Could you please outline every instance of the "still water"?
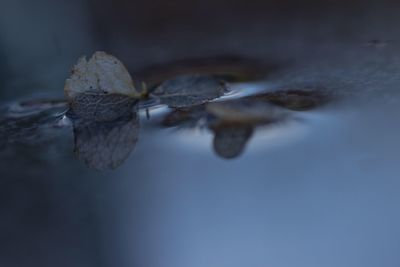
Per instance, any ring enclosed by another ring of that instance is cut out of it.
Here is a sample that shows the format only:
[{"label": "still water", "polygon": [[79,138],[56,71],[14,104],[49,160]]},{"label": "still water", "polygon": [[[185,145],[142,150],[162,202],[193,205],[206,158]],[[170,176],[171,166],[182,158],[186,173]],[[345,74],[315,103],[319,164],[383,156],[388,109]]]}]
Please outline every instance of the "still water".
[{"label": "still water", "polygon": [[[399,46],[384,48],[359,47],[347,55],[339,46],[318,52],[331,56],[304,61],[259,82],[230,84],[232,92],[222,98],[241,98],[248,95],[275,90],[316,86],[337,97],[327,104],[307,111],[292,112],[290,119],[256,128],[239,156],[229,159],[223,158],[214,151],[212,131],[198,123],[189,127],[163,127],[160,122],[170,109],[160,104],[150,104],[139,110],[141,125],[138,143],[127,160],[118,169],[105,171],[92,170],[74,157],[72,125],[61,115],[55,124],[23,142],[4,142],[1,154],[1,262],[7,266],[26,266],[27,261],[36,266],[152,266],[156,267],[239,266],[398,266],[400,262],[400,217],[397,207],[400,200],[399,158],[400,143],[398,74],[400,70],[399,59],[393,59]],[[67,108],[61,103],[52,112],[58,116]]]}]

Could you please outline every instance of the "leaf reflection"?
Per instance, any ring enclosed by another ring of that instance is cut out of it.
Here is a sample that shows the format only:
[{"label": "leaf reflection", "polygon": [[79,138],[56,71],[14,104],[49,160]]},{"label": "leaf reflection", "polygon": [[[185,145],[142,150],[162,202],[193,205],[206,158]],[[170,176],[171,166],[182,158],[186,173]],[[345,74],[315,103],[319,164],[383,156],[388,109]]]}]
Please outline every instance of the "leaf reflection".
[{"label": "leaf reflection", "polygon": [[164,117],[162,121],[162,125],[168,127],[198,127],[200,121],[204,121],[206,126],[213,134],[213,147],[217,155],[226,159],[232,159],[241,155],[257,128],[269,125],[272,130],[274,124],[293,118],[297,113],[318,108],[329,101],[328,95],[318,90],[283,90],[258,94],[237,99],[210,102],[200,105],[182,108],[175,108]]},{"label": "leaf reflection", "polygon": [[252,136],[254,131],[254,127],[250,125],[240,124],[221,124],[217,125],[210,126],[210,128],[214,133],[213,144],[213,148],[217,155],[223,158],[228,159],[232,159],[240,156],[243,152],[247,143]]},{"label": "leaf reflection", "polygon": [[139,131],[139,118],[136,111],[130,110],[118,118],[110,121],[94,121],[76,116],[71,110],[68,114],[73,123],[74,133],[74,139],[75,153],[80,160],[84,161],[87,166],[99,170],[114,169],[120,166],[128,157],[138,141]]},{"label": "leaf reflection", "polygon": [[65,115],[72,121],[74,137],[74,149],[77,157],[89,167],[101,170],[117,168],[126,160],[138,142],[139,132],[139,108],[150,108],[143,101],[155,105],[160,103],[172,110],[162,118],[162,125],[168,127],[205,127],[213,133],[213,146],[217,155],[226,159],[233,159],[242,154],[257,128],[279,122],[292,118],[301,111],[311,110],[321,106],[330,100],[325,90],[315,90],[311,88],[271,91],[233,99],[232,95],[222,98],[228,92],[226,78],[231,81],[240,78],[257,77],[266,70],[257,63],[233,59],[220,62],[214,66],[204,63],[185,66],[178,64],[176,69],[171,69],[165,73],[161,70],[150,70],[149,77],[151,91],[141,82],[136,84],[122,63],[113,56],[102,52],[96,52],[88,61],[84,56],[75,64],[70,78],[66,80],[64,91],[67,100],[29,101],[18,106],[18,112],[8,114],[9,110],[0,111],[7,116],[0,117],[0,137],[0,147],[10,143],[35,141],[41,134],[42,129],[55,128]]}]

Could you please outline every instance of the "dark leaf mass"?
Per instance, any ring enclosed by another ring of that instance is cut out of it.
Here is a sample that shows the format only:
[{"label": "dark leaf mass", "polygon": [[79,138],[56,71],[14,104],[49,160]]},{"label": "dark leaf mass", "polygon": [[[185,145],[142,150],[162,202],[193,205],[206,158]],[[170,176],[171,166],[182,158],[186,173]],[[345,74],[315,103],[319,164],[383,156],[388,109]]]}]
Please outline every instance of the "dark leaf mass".
[{"label": "dark leaf mass", "polygon": [[103,122],[112,121],[118,118],[131,111],[137,101],[137,99],[129,97],[124,95],[118,94],[109,94],[99,91],[90,91],[78,95],[70,102],[70,106],[74,113],[79,117],[88,120],[99,122]]},{"label": "dark leaf mass", "polygon": [[253,133],[253,127],[248,125],[233,125],[225,124],[211,127],[211,129],[214,133],[213,145],[215,153],[219,156],[226,159],[232,159],[237,157],[241,155],[244,150],[247,143],[251,137]]},{"label": "dark leaf mass", "polygon": [[75,151],[79,159],[83,160],[87,166],[99,170],[114,169],[121,165],[127,158],[137,143],[139,134],[139,118],[136,112],[128,112],[128,113],[112,121],[100,122],[84,119],[71,115],[74,127],[75,147]]},{"label": "dark leaf mass", "polygon": [[159,98],[162,103],[167,105],[170,107],[187,107],[201,104],[222,96],[226,90],[224,83],[210,76],[196,75],[188,75],[184,76],[179,76],[173,79],[166,81],[157,88],[152,94],[153,97]]}]

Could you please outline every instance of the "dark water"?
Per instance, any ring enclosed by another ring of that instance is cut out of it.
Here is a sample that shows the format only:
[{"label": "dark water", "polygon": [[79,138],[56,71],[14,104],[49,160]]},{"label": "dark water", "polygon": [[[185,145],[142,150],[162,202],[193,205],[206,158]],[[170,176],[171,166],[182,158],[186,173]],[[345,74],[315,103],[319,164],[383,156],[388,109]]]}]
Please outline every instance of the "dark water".
[{"label": "dark water", "polygon": [[[400,265],[400,215],[397,209],[400,198],[399,162],[400,154],[399,99],[400,45],[396,39],[398,33],[396,7],[372,3],[359,9],[357,4],[333,8],[345,12],[328,13],[329,7],[317,7],[322,10],[319,16],[311,16],[301,8],[291,23],[283,12],[275,28],[261,18],[263,13],[254,17],[248,28],[237,26],[235,32],[225,25],[204,35],[214,37],[218,31],[226,33],[222,38],[209,40],[209,49],[198,45],[187,53],[214,54],[229,46],[231,51],[258,58],[263,62],[278,62],[278,67],[263,79],[255,82],[231,84],[233,92],[223,97],[232,99],[281,89],[318,88],[333,97],[328,104],[305,111],[291,111],[289,119],[255,128],[242,153],[233,159],[226,159],[217,154],[213,145],[214,133],[200,121],[190,127],[163,127],[159,123],[170,110],[164,105],[150,103],[148,119],[144,108],[139,111],[141,124],[138,143],[126,161],[115,170],[97,171],[89,168],[75,157],[73,151],[74,138],[71,124],[64,116],[66,108],[62,103],[45,109],[41,129],[13,129],[2,119],[0,165],[0,266],[152,266],[156,267],[239,266],[333,266],[377,266],[394,267]],[[62,99],[62,84],[67,75],[67,68],[83,53],[99,45],[84,41],[82,36],[81,44],[69,49],[61,49],[60,60],[46,60],[46,71],[56,65],[54,73],[25,75],[30,68],[20,68],[28,58],[5,56],[10,63],[4,64],[3,115],[6,108],[18,108],[19,99]],[[202,40],[202,33],[190,35],[174,47],[164,35],[160,44],[149,47],[144,45],[146,38],[153,41],[154,35],[141,35],[131,50],[123,45],[123,38],[113,43],[100,41],[109,36],[125,36],[124,29],[112,34],[105,25],[97,36],[102,49],[115,50],[132,70],[148,63],[143,57],[137,62],[127,55],[146,52],[151,63],[185,57],[182,47]],[[12,44],[22,42],[4,25],[1,37],[5,40],[0,55],[10,55]],[[186,36],[183,29],[171,22],[166,30],[177,33],[173,37]],[[37,50],[52,58],[51,54],[34,49],[26,52],[34,62]],[[24,78],[12,78],[14,70],[20,70]],[[153,29],[155,34],[161,28],[153,25]],[[167,53],[162,47],[172,48]]]}]

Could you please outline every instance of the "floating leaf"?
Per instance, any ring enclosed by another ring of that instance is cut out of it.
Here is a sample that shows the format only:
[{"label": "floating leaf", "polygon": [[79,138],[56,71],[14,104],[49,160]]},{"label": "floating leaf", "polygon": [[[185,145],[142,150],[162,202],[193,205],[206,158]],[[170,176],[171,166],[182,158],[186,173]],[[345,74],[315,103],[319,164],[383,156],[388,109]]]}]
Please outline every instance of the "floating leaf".
[{"label": "floating leaf", "polygon": [[74,99],[76,96],[89,91],[99,91],[110,94],[120,94],[133,97],[140,97],[140,93],[134,87],[132,79],[130,75],[122,63],[118,59],[111,55],[109,55],[104,52],[95,52],[88,62],[85,57],[81,57],[78,62],[74,67],[72,71],[72,76],[66,81],[65,88],[65,93],[69,99]]},{"label": "floating leaf", "polygon": [[186,75],[184,76],[179,76],[173,79],[163,82],[152,94],[152,96],[160,98],[161,102],[171,107],[187,107],[201,104],[221,96],[226,89],[225,85],[219,80],[209,76],[197,75]]},{"label": "floating leaf", "polygon": [[128,157],[138,141],[139,129],[139,119],[136,112],[128,112],[114,121],[98,122],[80,118],[70,114],[70,116],[73,122],[75,142],[75,152],[79,159],[83,160],[88,167],[94,168],[99,170],[112,169],[116,168],[122,164]]},{"label": "floating leaf", "polygon": [[209,103],[206,105],[206,109],[209,113],[213,115],[219,119],[227,122],[240,123],[254,125],[268,123],[281,120],[285,118],[288,114],[288,112],[281,108],[270,104],[265,102],[252,99],[235,99],[235,100],[215,102]]},{"label": "floating leaf", "polygon": [[244,150],[247,143],[251,137],[253,133],[253,127],[248,125],[232,124],[228,124],[224,123],[222,124],[214,125],[209,128],[214,132],[213,146],[216,154],[223,158],[228,159],[232,159],[237,157],[242,154]]},{"label": "floating leaf", "polygon": [[96,52],[88,62],[85,57],[80,58],[78,62],[74,67],[72,71],[72,75],[66,82],[64,90],[71,108],[77,116],[90,120],[99,121],[110,121],[116,119],[122,115],[133,106],[136,100],[142,96],[135,88],[134,84],[130,75],[121,62],[113,56],[107,54],[103,52]]}]

